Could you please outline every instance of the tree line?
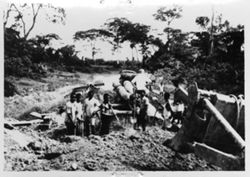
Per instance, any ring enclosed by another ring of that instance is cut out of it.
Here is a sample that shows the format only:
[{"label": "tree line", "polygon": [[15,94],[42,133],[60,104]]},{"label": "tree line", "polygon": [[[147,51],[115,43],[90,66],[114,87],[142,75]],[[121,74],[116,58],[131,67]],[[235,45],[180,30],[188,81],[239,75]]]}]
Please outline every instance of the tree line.
[{"label": "tree line", "polygon": [[[165,77],[167,81],[177,77],[184,77],[191,81],[197,81],[200,87],[208,89],[215,89],[227,93],[244,93],[244,26],[240,25],[235,27],[231,26],[228,20],[224,20],[221,14],[217,14],[213,13],[211,17],[199,16],[193,21],[200,27],[200,31],[182,32],[182,30],[174,28],[172,23],[182,17],[182,6],[174,5],[169,7],[161,7],[153,15],[154,19],[165,24],[165,28],[161,33],[162,37],[152,34],[153,30],[151,26],[140,23],[133,22],[126,18],[116,18],[107,19],[105,23],[99,29],[80,30],[75,32],[73,38],[75,42],[84,42],[86,47],[90,48],[92,55],[92,59],[96,59],[96,54],[101,51],[96,45],[98,41],[103,41],[112,45],[112,53],[121,50],[124,43],[128,43],[131,49],[131,60],[126,62],[127,65],[134,66],[134,70],[141,66],[152,72],[161,72]],[[15,4],[10,4],[4,15],[5,59],[5,75],[11,75],[28,76],[31,71],[39,71],[38,64],[42,62],[49,63],[54,67],[71,69],[88,72],[90,64],[83,61],[77,57],[77,52],[74,45],[66,45],[58,49],[54,49],[51,45],[51,40],[60,40],[60,37],[56,34],[38,35],[32,38],[29,38],[31,32],[36,25],[37,17],[44,18],[53,23],[65,23],[66,13],[64,9],[50,5],[38,4],[26,4],[18,6]],[[31,24],[28,28],[26,17],[30,17]],[[140,55],[143,62],[137,62]],[[165,36],[166,42],[162,40]]]}]

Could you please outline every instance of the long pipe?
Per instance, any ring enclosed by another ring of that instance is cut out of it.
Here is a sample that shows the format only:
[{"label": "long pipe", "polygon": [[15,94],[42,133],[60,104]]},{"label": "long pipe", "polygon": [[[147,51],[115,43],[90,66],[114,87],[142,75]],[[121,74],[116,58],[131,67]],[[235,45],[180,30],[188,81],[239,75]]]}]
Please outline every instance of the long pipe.
[{"label": "long pipe", "polygon": [[223,116],[214,106],[209,100],[205,98],[204,101],[206,108],[213,114],[216,119],[222,126],[227,133],[232,136],[236,144],[237,143],[241,149],[244,149],[245,147],[245,142],[242,138],[236,131],[228,122]]}]

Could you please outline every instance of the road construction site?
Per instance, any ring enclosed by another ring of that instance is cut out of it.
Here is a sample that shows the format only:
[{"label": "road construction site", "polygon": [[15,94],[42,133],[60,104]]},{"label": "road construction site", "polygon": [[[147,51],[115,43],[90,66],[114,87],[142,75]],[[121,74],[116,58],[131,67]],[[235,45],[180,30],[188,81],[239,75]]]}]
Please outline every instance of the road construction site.
[{"label": "road construction site", "polygon": [[[179,131],[170,131],[162,129],[162,125],[156,122],[152,122],[147,128],[145,132],[134,130],[126,115],[118,115],[121,122],[113,121],[111,125],[111,132],[107,135],[102,136],[96,135],[91,135],[88,137],[83,137],[72,135],[67,135],[64,123],[64,114],[60,111],[68,98],[67,96],[74,88],[90,82],[92,83],[101,81],[105,83],[104,87],[100,89],[96,96],[99,98],[105,93],[110,93],[114,98],[116,94],[112,88],[112,82],[119,78],[119,74],[93,75],[78,75],[77,80],[74,75],[58,73],[57,77],[54,75],[40,83],[42,86],[34,90],[28,90],[35,87],[33,85],[23,84],[26,91],[24,95],[16,95],[12,97],[5,98],[5,114],[4,145],[4,156],[5,160],[4,167],[4,171],[48,171],[52,170],[67,171],[169,171],[213,171],[224,170],[220,166],[196,155],[193,150],[185,152],[177,150],[174,145],[166,146],[166,140],[175,139]],[[44,126],[44,120],[40,119],[46,117],[47,115],[50,119],[49,125]],[[238,164],[236,170],[244,169],[244,165],[240,164],[241,168]],[[167,86],[168,91],[173,91],[173,86]],[[53,89],[46,88],[49,84],[52,85]],[[159,102],[163,102],[162,98],[158,97]]]}]

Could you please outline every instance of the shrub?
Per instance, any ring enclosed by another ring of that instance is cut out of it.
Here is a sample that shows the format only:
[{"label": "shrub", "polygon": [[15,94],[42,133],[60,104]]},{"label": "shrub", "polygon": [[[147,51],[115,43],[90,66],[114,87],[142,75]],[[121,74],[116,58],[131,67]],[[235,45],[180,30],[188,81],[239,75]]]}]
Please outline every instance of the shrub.
[{"label": "shrub", "polygon": [[10,82],[11,81],[5,80],[4,81],[4,96],[6,97],[15,96],[13,95],[18,93],[18,91],[15,85]]}]

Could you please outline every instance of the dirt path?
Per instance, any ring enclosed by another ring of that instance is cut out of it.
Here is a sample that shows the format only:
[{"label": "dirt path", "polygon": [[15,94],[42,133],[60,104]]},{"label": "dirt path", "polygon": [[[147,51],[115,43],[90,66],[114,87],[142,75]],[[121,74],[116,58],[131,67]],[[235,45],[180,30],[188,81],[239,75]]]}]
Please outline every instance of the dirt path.
[{"label": "dirt path", "polygon": [[71,92],[73,88],[85,85],[91,83],[102,82],[106,84],[100,89],[107,90],[112,90],[112,85],[113,81],[119,81],[119,74],[115,73],[109,74],[90,74],[80,73],[72,74],[60,72],[61,73],[54,74],[47,78],[43,78],[40,82],[28,79],[13,80],[13,83],[15,83],[21,92],[26,92],[20,95],[15,95],[12,97],[5,97],[4,101],[4,105],[5,109],[4,112],[5,118],[18,118],[25,119],[26,114],[32,111],[44,112],[48,111],[52,107],[65,103],[64,96]]}]

